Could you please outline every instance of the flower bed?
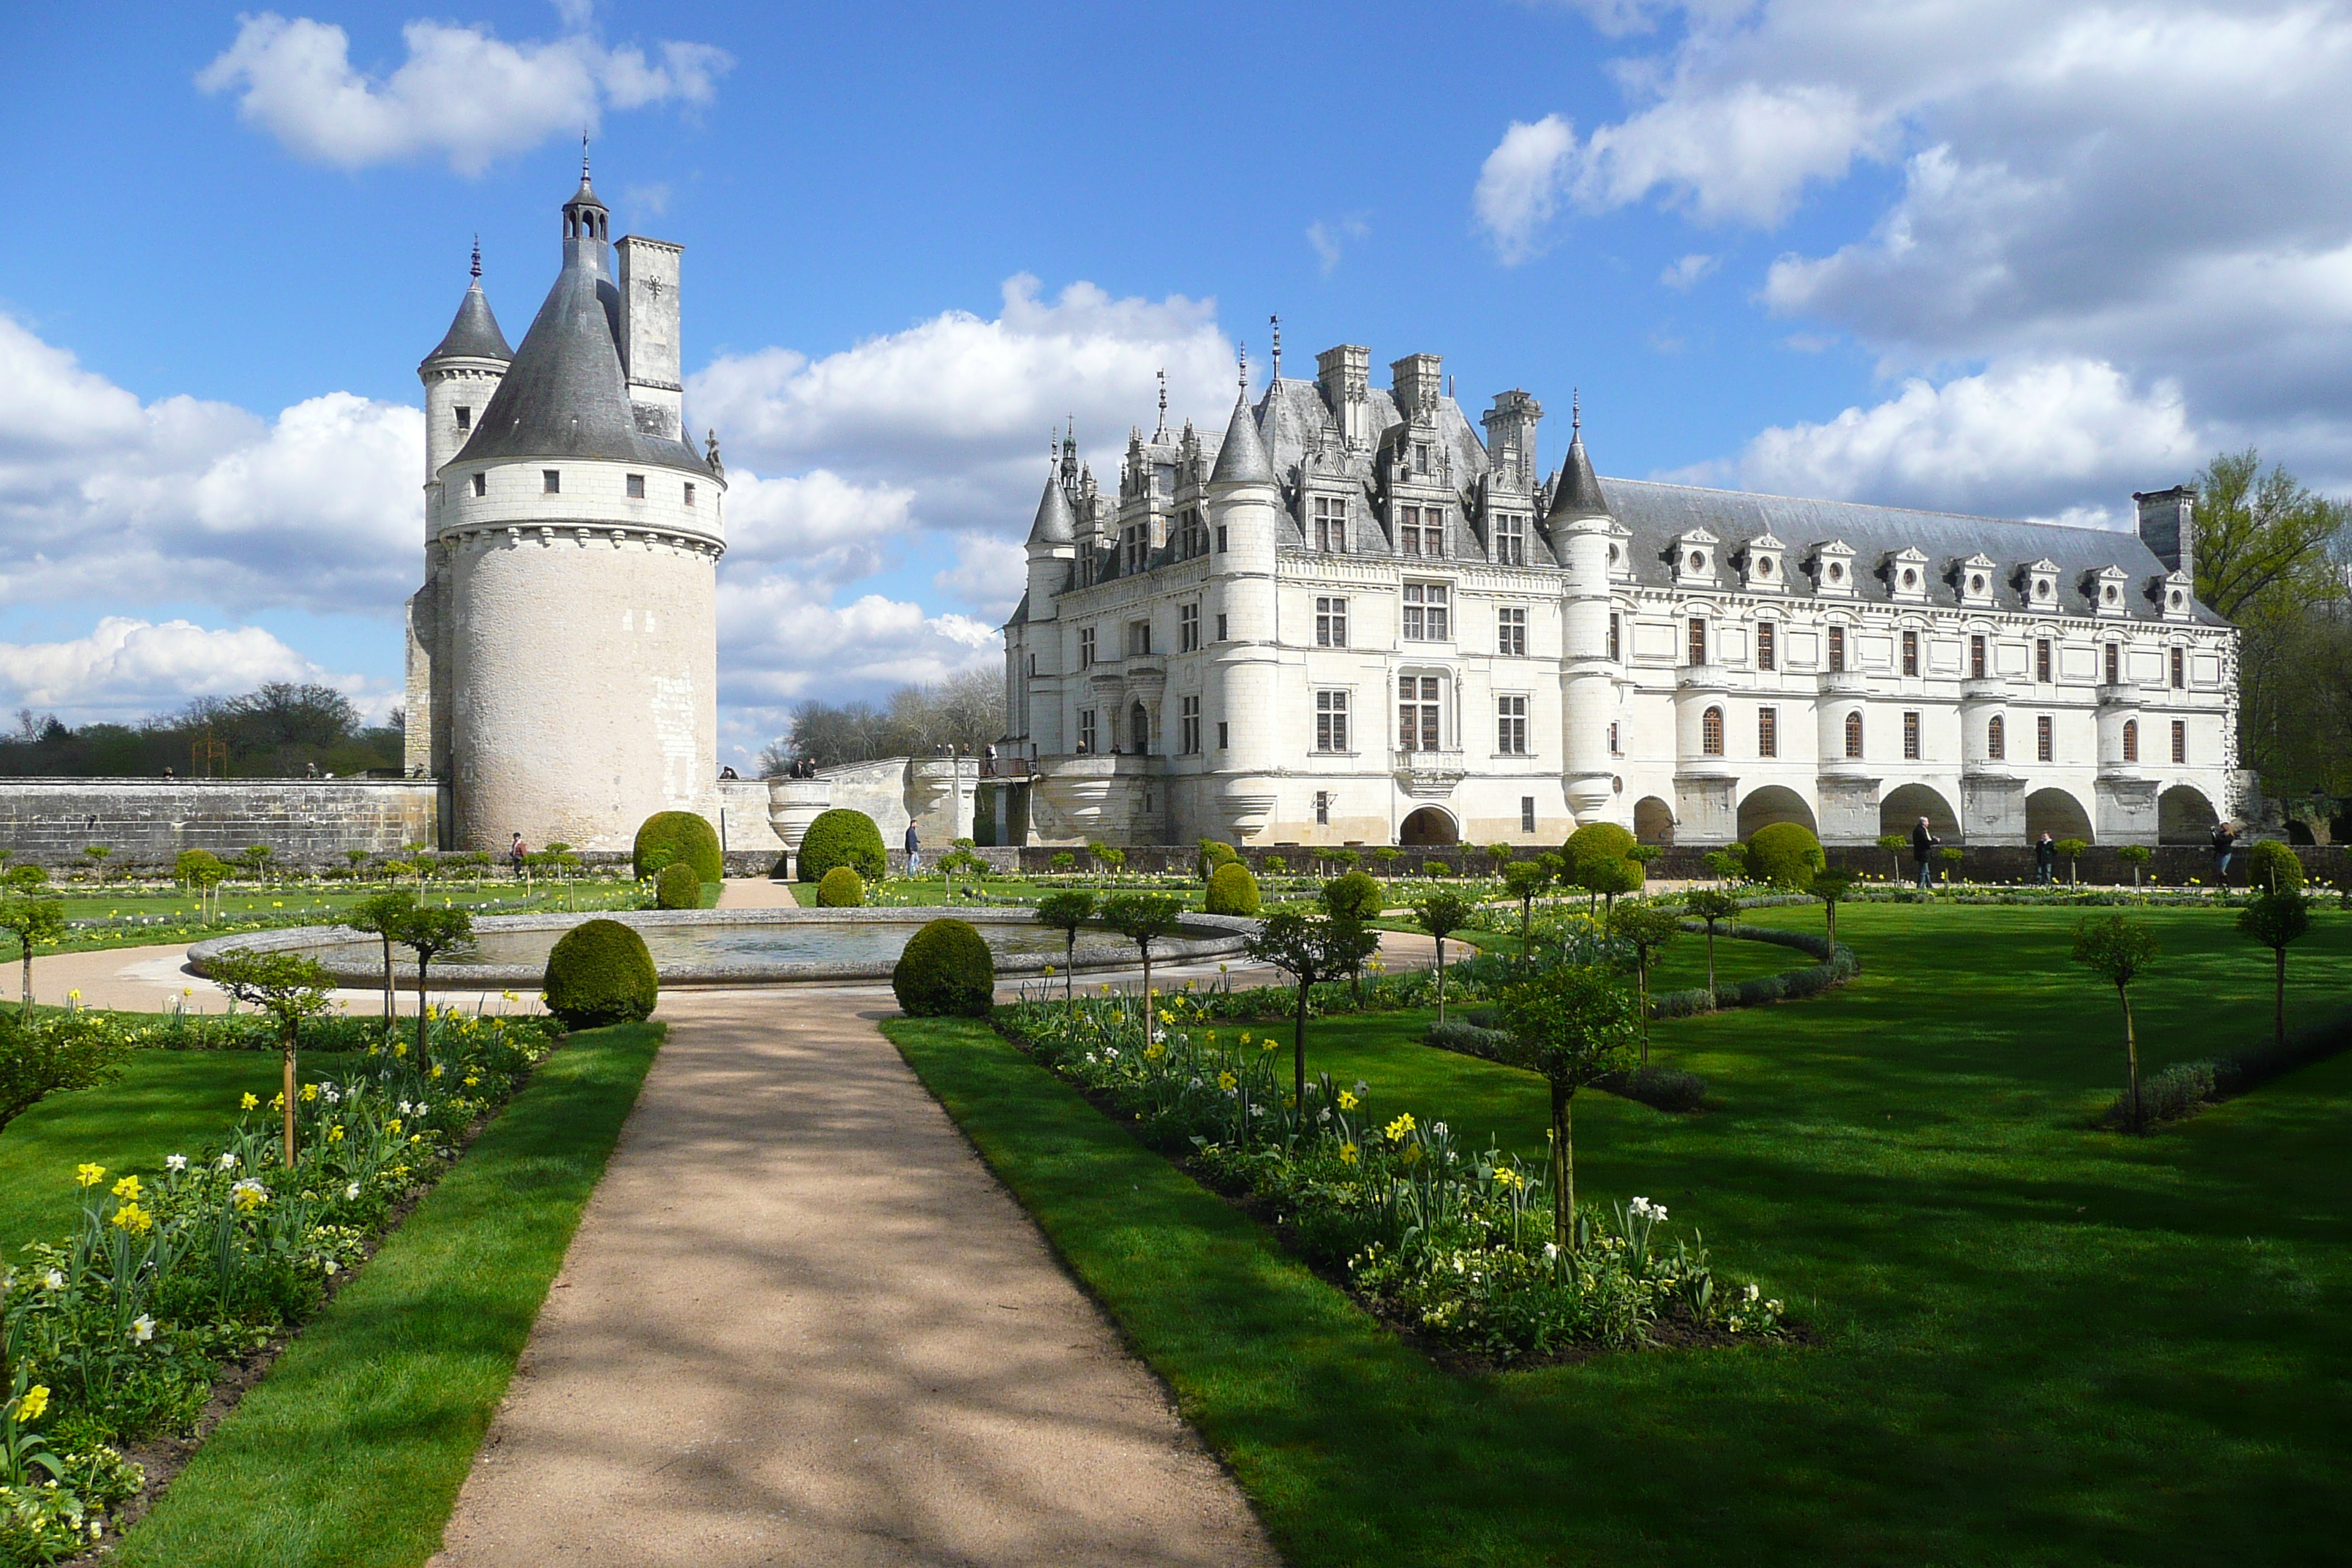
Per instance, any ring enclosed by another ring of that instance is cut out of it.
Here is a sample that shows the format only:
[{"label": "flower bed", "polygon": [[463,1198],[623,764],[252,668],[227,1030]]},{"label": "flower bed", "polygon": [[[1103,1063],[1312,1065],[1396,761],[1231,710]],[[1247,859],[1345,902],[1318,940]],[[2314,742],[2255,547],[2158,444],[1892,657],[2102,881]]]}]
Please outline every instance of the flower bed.
[{"label": "flower bed", "polygon": [[1203,1180],[1258,1209],[1315,1266],[1338,1274],[1369,1309],[1446,1350],[1510,1365],[1580,1350],[1780,1333],[1780,1306],[1752,1282],[1734,1288],[1717,1281],[1701,1237],[1667,1237],[1665,1209],[1640,1197],[1604,1213],[1579,1205],[1571,1248],[1554,1246],[1549,1175],[1496,1150],[1465,1146],[1443,1121],[1374,1108],[1369,1086],[1339,1087],[1326,1075],[1309,1084],[1304,1105],[1293,1103],[1283,1081],[1289,1063],[1277,1040],[1210,1029],[1204,1009],[1191,997],[1166,997],[1149,1041],[1129,998],[1026,1003],[997,1010],[999,1026],[1050,1068],[1086,1089],[1157,1149],[1182,1155]]},{"label": "flower bed", "polygon": [[281,1147],[283,1096],[266,1106],[247,1093],[219,1142],[170,1156],[161,1173],[117,1173],[86,1163],[72,1174],[84,1194],[80,1222],[73,1237],[32,1246],[0,1282],[0,1564],[47,1563],[86,1548],[106,1533],[110,1510],[140,1491],[145,1478],[116,1446],[150,1437],[191,1433],[222,1374],[316,1311],[334,1286],[456,1156],[470,1125],[510,1094],[553,1044],[554,1026],[544,1018],[442,1015],[431,1020],[424,1050],[373,1020],[365,1047],[306,1063],[296,1108],[298,1160],[289,1169]]}]

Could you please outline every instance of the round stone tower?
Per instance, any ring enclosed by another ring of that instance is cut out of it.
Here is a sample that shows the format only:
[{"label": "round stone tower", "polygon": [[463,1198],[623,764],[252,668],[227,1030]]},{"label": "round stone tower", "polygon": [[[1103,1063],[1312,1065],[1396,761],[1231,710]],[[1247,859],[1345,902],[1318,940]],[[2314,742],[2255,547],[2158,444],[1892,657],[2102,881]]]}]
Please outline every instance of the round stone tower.
[{"label": "round stone tower", "polygon": [[584,162],[581,186],[564,207],[562,272],[460,448],[434,473],[429,582],[441,582],[449,778],[455,847],[500,849],[516,831],[535,846],[559,840],[582,848],[626,848],[643,818],[667,808],[716,814],[716,565],[723,547],[721,504],[725,486],[715,448],[698,454],[681,428],[677,245],[632,237],[611,245],[608,212],[591,187]]}]

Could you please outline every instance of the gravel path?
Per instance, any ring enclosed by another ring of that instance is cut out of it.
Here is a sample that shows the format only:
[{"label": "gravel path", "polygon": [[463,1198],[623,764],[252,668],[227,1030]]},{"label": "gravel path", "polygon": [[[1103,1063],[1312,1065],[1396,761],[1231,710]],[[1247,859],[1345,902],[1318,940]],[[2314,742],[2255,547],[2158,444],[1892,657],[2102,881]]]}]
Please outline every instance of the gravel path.
[{"label": "gravel path", "polygon": [[677,993],[660,1010],[672,1029],[532,1334],[522,1364],[460,1498],[436,1568],[550,1563],[719,1568],[739,1564],[1272,1564],[1276,1560],[1239,1491],[1174,1414],[1163,1391],[1059,1268],[1025,1213],[1002,1190],[873,1024],[891,1005],[869,992]]}]

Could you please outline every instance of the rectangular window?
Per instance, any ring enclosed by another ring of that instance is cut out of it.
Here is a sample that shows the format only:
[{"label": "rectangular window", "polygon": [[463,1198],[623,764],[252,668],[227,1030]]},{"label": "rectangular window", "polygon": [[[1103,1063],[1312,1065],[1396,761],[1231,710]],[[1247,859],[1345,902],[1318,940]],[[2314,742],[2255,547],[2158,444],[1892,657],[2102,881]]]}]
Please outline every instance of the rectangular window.
[{"label": "rectangular window", "polygon": [[1409,583],[1402,587],[1402,636],[1406,640],[1427,641],[1444,641],[1449,637],[1449,588],[1446,584]]},{"label": "rectangular window", "polygon": [[1774,622],[1765,621],[1758,624],[1757,632],[1758,668],[1769,671],[1777,669],[1777,629]]},{"label": "rectangular window", "polygon": [[1843,626],[1833,625],[1827,628],[1828,668],[1831,672],[1843,672],[1846,668],[1846,648],[1845,629]]},{"label": "rectangular window", "polygon": [[1536,797],[1523,796],[1520,803],[1521,832],[1532,835],[1536,830]]},{"label": "rectangular window", "polygon": [[1911,629],[1902,632],[1902,674],[1907,677],[1916,677],[1919,672],[1919,642],[1918,634]]},{"label": "rectangular window", "polygon": [[2036,721],[2036,753],[2038,762],[2048,763],[2053,761],[2053,721],[2052,715],[2038,715]]},{"label": "rectangular window", "polygon": [[471,425],[471,411],[469,406],[460,405],[455,408],[456,428],[460,433],[469,432]]},{"label": "rectangular window", "polygon": [[1316,646],[1329,647],[1345,647],[1349,646],[1349,601],[1344,597],[1319,597],[1316,599]]},{"label": "rectangular window", "polygon": [[646,478],[640,474],[629,474],[625,476],[625,486],[626,498],[635,500],[646,499]]},{"label": "rectangular window", "polygon": [[1497,652],[1502,655],[1523,656],[1527,651],[1527,610],[1517,607],[1506,607],[1498,610]]},{"label": "rectangular window", "polygon": [[1777,710],[1772,707],[1761,707],[1758,711],[1758,753],[1760,758],[1777,758]]},{"label": "rectangular window", "polygon": [[1687,663],[1692,666],[1702,666],[1707,663],[1707,623],[1703,617],[1693,617],[1687,621]]},{"label": "rectangular window", "polygon": [[2119,684],[2121,678],[2121,649],[2119,644],[2111,642],[2105,646],[2105,681],[2110,686]]},{"label": "rectangular window", "polygon": [[1319,826],[1328,826],[1329,822],[1329,791],[1317,791],[1314,795],[1315,822]]},{"label": "rectangular window", "polygon": [[1038,657],[1036,653],[1033,652],[1027,655],[1027,668],[1029,678],[1033,679],[1036,678],[1038,671]]},{"label": "rectangular window", "polygon": [[1324,752],[1345,752],[1349,751],[1349,693],[1345,690],[1325,690],[1316,692],[1316,750]]},{"label": "rectangular window", "polygon": [[1436,752],[1440,750],[1440,685],[1438,677],[1406,675],[1399,677],[1399,749],[1408,752]]},{"label": "rectangular window", "polygon": [[1078,630],[1078,666],[1081,670],[1092,668],[1097,658],[1096,628],[1087,627]]},{"label": "rectangular window", "polygon": [[1498,697],[1497,752],[1506,755],[1526,755],[1528,749],[1528,699],[1521,694]]},{"label": "rectangular window", "polygon": [[1078,716],[1078,751],[1083,753],[1091,753],[1097,750],[1097,710],[1082,710]]},{"label": "rectangular window", "polygon": [[1147,620],[1128,623],[1126,650],[1129,656],[1149,656],[1152,650],[1151,623]]},{"label": "rectangular window", "polygon": [[2187,761],[2187,740],[2185,721],[2172,721],[2171,725],[2171,760],[2174,764],[2185,764]]},{"label": "rectangular window", "polygon": [[1609,742],[1611,755],[1622,755],[1620,739],[1620,724],[1613,722],[1609,725]]},{"label": "rectangular window", "polygon": [[487,496],[487,472],[477,472],[472,477],[473,494],[478,498]]},{"label": "rectangular window", "polygon": [[1613,662],[1621,660],[1621,618],[1617,613],[1612,612],[1609,618],[1608,647],[1608,657]]},{"label": "rectangular window", "polygon": [[1208,552],[1208,537],[1206,526],[1201,513],[1197,510],[1188,508],[1180,516],[1180,558],[1190,559]]},{"label": "rectangular window", "polygon": [[1227,552],[1229,549],[1228,531],[1227,525],[1219,525],[1215,531],[1216,552],[1220,553]]},{"label": "rectangular window", "polygon": [[2052,667],[2053,661],[2051,639],[2044,638],[2035,640],[2035,679],[2038,683],[2048,683],[2053,679]]},{"label": "rectangular window", "polygon": [[1495,559],[1497,563],[1517,566],[1526,564],[1526,518],[1520,514],[1505,513],[1496,515],[1495,524]]},{"label": "rectangular window", "polygon": [[1215,631],[1216,640],[1220,642],[1228,640],[1228,616],[1220,613],[1215,618]]},{"label": "rectangular window", "polygon": [[1907,760],[1918,760],[1922,757],[1920,715],[1917,711],[1906,711],[1903,716],[1903,733],[1904,757]]},{"label": "rectangular window", "polygon": [[1315,549],[1327,552],[1345,552],[1349,550],[1347,502],[1344,498],[1318,496],[1312,499],[1312,534]]},{"label": "rectangular window", "polygon": [[1972,635],[1970,638],[1970,679],[1984,679],[1987,674],[1987,638],[1981,635]]},{"label": "rectangular window", "polygon": [[1702,715],[1701,752],[1704,756],[1720,757],[1725,754],[1724,712],[1720,707],[1709,706]]},{"label": "rectangular window", "polygon": [[1227,722],[1220,721],[1217,726],[1218,747],[1221,751],[1226,749],[1229,743],[1229,726]]},{"label": "rectangular window", "polygon": [[683,500],[684,505],[689,508],[695,507],[697,503],[697,486],[692,482],[686,482],[683,488],[684,491]]},{"label": "rectangular window", "polygon": [[561,474],[559,470],[542,470],[543,493],[550,494],[561,493]]},{"label": "rectangular window", "polygon": [[1435,559],[1444,556],[1443,520],[1445,512],[1442,507],[1404,506],[1399,509],[1399,551],[1407,557]]},{"label": "rectangular window", "polygon": [[1201,700],[1200,696],[1184,696],[1180,700],[1180,751],[1185,754],[1198,754],[1202,749]]},{"label": "rectangular window", "polygon": [[2176,646],[2169,650],[2169,686],[2177,690],[2185,688],[2185,651],[2181,647]]},{"label": "rectangular window", "polygon": [[1180,652],[1196,651],[1200,647],[1200,611],[1197,602],[1179,605],[1180,626]]}]

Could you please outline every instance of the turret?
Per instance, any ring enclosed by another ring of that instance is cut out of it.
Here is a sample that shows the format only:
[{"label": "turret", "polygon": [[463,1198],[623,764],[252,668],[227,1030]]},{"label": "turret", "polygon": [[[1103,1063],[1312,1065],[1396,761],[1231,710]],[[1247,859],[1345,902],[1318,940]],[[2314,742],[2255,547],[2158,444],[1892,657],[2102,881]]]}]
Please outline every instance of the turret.
[{"label": "turret", "polygon": [[1058,597],[1069,585],[1076,551],[1076,527],[1071,502],[1058,470],[1048,474],[1025,545],[1028,566],[1028,619],[1033,622],[1056,619]]},{"label": "turret", "polygon": [[1280,531],[1279,496],[1273,468],[1247,400],[1245,380],[1208,480],[1206,500],[1213,575],[1213,613],[1223,628],[1216,669],[1215,718],[1225,738],[1223,750],[1212,752],[1215,771],[1224,775],[1222,814],[1229,832],[1244,840],[1263,826],[1276,802],[1282,752],[1276,571]]},{"label": "turret", "polygon": [[1612,526],[1603,495],[1580,437],[1580,406],[1572,401],[1572,437],[1548,513],[1548,529],[1555,554],[1565,569],[1563,718],[1566,756],[1563,780],[1569,805],[1580,824],[1598,819],[1612,803],[1613,792],[1607,729],[1615,701],[1615,669],[1609,660],[1607,634],[1610,597],[1607,550]]},{"label": "turret", "polygon": [[426,485],[432,485],[440,468],[462,447],[513,357],[482,289],[480,249],[477,242],[471,259],[471,282],[443,340],[417,367],[425,389],[427,418]]}]

